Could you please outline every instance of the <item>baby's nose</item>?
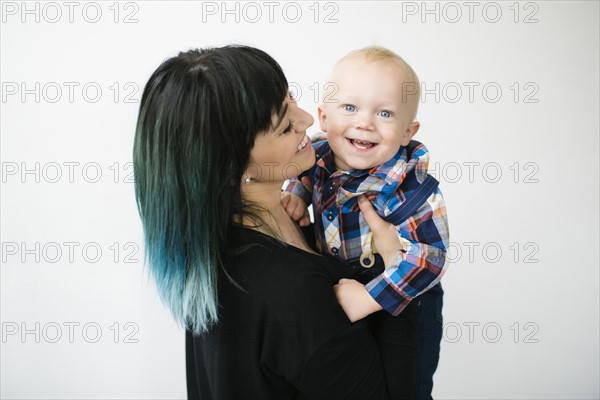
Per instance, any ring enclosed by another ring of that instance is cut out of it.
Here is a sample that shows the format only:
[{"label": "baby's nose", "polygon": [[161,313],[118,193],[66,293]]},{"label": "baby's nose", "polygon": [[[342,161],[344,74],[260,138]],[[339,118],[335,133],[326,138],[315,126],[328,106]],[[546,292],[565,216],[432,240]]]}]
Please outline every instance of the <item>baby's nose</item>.
[{"label": "baby's nose", "polygon": [[367,113],[358,113],[357,116],[355,123],[356,128],[363,129],[372,129],[373,125],[373,118],[371,114]]}]

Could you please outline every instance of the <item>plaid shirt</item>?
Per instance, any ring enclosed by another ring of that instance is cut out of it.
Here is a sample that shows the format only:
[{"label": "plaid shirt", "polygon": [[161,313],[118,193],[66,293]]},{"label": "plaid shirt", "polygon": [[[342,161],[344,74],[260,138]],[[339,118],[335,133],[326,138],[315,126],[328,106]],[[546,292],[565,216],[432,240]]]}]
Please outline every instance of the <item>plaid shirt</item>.
[{"label": "plaid shirt", "polygon": [[[402,204],[406,197],[427,175],[429,153],[425,146],[416,141],[411,141],[409,146],[401,147],[394,157],[386,163],[368,170],[336,171],[333,153],[327,141],[313,142],[317,159],[315,166],[297,179],[291,180],[285,190],[299,196],[308,204],[313,204],[317,245],[321,253],[346,261],[355,260],[372,247],[368,240],[370,230],[357,204],[357,197],[363,194],[371,201],[380,216],[384,217],[392,213]],[[402,257],[365,285],[372,297],[389,313],[396,316],[407,306],[410,301],[438,283],[445,271],[445,255],[449,242],[449,235],[445,204],[441,191],[437,187],[426,202],[411,216],[396,228],[404,250]],[[304,176],[309,176],[311,187],[306,186],[299,180]]]}]

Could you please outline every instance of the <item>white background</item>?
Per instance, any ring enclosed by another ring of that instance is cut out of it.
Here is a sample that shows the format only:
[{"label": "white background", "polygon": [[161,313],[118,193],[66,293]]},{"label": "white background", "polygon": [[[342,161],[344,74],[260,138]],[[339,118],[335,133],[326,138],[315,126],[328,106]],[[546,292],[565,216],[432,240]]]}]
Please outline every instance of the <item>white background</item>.
[{"label": "white background", "polygon": [[348,51],[371,44],[387,46],[405,58],[419,75],[424,92],[418,118],[422,124],[418,137],[431,152],[431,171],[441,182],[447,203],[451,232],[451,264],[445,277],[444,332],[440,365],[435,377],[434,397],[443,399],[556,398],[599,398],[599,173],[599,3],[594,1],[480,2],[321,2],[275,3],[271,17],[268,4],[178,2],[140,1],[125,4],[73,2],[72,23],[65,3],[2,2],[1,53],[2,260],[1,279],[1,398],[185,399],[184,335],[159,300],[144,271],[141,229],[130,180],[132,144],[141,91],[150,74],[164,59],[188,48],[243,43],[264,49],[281,64],[290,82],[300,89],[300,105],[316,116],[317,86],[322,90],[329,67]]}]

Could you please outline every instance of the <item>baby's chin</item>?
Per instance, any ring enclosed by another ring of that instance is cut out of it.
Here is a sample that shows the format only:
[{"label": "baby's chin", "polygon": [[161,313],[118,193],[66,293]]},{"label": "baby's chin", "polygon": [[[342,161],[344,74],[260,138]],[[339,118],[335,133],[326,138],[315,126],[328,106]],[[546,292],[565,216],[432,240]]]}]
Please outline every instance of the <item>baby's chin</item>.
[{"label": "baby's chin", "polygon": [[358,160],[350,158],[341,160],[336,155],[336,167],[340,170],[348,170],[352,169],[359,170],[369,170],[380,165],[386,161],[379,162],[376,160],[372,161],[372,160],[366,161],[368,160]]}]

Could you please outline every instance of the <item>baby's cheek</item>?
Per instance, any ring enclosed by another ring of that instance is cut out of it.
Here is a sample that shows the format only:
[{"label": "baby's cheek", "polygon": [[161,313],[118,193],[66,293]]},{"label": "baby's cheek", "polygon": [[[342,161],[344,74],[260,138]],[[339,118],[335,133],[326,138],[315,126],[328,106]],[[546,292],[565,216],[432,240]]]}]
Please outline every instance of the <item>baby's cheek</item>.
[{"label": "baby's cheek", "polygon": [[377,161],[378,164],[382,164],[392,159],[394,156],[398,151],[400,147],[400,145],[396,146],[390,145],[391,146],[386,146],[380,154]]}]

